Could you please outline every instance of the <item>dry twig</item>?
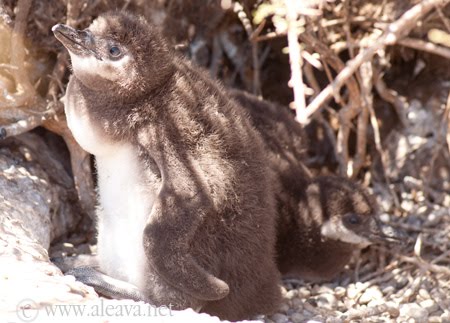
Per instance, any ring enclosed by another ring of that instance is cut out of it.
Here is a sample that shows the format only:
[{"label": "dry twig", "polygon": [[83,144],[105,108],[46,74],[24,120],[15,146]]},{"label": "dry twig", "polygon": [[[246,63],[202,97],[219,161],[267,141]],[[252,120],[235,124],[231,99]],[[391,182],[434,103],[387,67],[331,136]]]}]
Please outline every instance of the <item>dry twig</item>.
[{"label": "dry twig", "polygon": [[302,60],[301,49],[298,41],[297,22],[298,15],[296,1],[294,0],[285,0],[287,10],[287,14],[286,18],[288,26],[288,36],[289,52],[291,71],[291,77],[290,84],[294,91],[294,107],[296,111],[296,117],[299,122],[304,124],[308,122],[307,116],[305,114],[305,109],[306,105],[305,98],[305,87],[302,76]]},{"label": "dry twig", "polygon": [[340,72],[336,77],[334,81],[330,84],[310,103],[306,109],[306,118],[308,118],[318,111],[325,102],[331,98],[334,92],[338,91],[343,85],[345,81],[353,75],[362,63],[368,61],[378,50],[382,49],[388,45],[392,45],[407,34],[411,29],[415,27],[417,21],[436,6],[441,6],[450,3],[450,0],[425,0],[420,2],[406,12],[396,21],[388,26],[382,36],[375,40],[371,46],[361,52],[353,59],[347,63],[345,69]]},{"label": "dry twig", "polygon": [[428,42],[418,39],[409,38],[405,38],[398,41],[397,44],[400,45],[427,52],[437,55],[441,56],[447,59],[450,59],[450,49],[449,49],[445,47],[436,45],[430,42]]},{"label": "dry twig", "polygon": [[251,42],[252,50],[253,76],[253,94],[260,96],[261,94],[260,74],[259,51],[258,46],[258,42],[252,40],[254,37],[254,31],[251,22],[248,18],[242,6],[239,2],[234,2],[233,10],[237,15],[243,25],[248,37]]}]

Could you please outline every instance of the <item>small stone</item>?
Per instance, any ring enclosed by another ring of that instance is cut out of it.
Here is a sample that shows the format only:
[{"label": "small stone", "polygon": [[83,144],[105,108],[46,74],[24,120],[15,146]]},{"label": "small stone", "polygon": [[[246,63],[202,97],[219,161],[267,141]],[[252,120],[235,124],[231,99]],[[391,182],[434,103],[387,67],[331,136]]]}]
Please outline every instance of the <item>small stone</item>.
[{"label": "small stone", "polygon": [[404,304],[400,304],[400,316],[408,318],[412,318],[414,319],[418,322],[426,322],[426,321],[428,317],[428,311],[417,304],[415,303],[408,303]]},{"label": "small stone", "polygon": [[385,223],[389,223],[390,221],[390,215],[387,213],[382,213],[379,217],[380,220]]},{"label": "small stone", "polygon": [[328,323],[341,323],[343,322],[342,319],[335,317],[330,317],[326,318],[325,322]]},{"label": "small stone", "polygon": [[385,300],[383,299],[375,299],[371,300],[371,301],[367,303],[367,307],[374,307],[385,304]]},{"label": "small stone", "polygon": [[272,315],[271,319],[276,323],[287,323],[289,320],[287,316],[283,314],[277,313],[273,315]]},{"label": "small stone", "polygon": [[303,301],[301,299],[297,298],[296,298],[292,300],[292,307],[295,309],[302,309],[303,307]]},{"label": "small stone", "polygon": [[290,308],[286,311],[286,315],[289,317],[293,314],[297,312],[295,309],[291,308]]},{"label": "small stone", "polygon": [[302,287],[298,289],[298,293],[299,297],[303,298],[307,298],[311,296],[311,292],[305,287]]},{"label": "small stone", "polygon": [[290,290],[285,294],[285,298],[290,299],[292,299],[298,296],[298,292],[295,288],[294,290]]},{"label": "small stone", "polygon": [[322,285],[315,285],[311,292],[312,295],[317,295],[327,293],[334,293],[333,289],[330,288],[330,287]]},{"label": "small stone", "polygon": [[420,306],[428,311],[429,314],[431,314],[439,310],[439,306],[435,301],[431,299],[427,299],[419,303]]},{"label": "small stone", "polygon": [[333,294],[325,293],[320,295],[317,298],[317,303],[318,307],[324,308],[332,310],[336,307],[337,303],[337,299],[336,298]]},{"label": "small stone", "polygon": [[366,304],[373,300],[378,300],[382,298],[384,296],[383,295],[377,286],[372,286],[364,291],[364,292],[359,299],[359,304]]},{"label": "small stone", "polygon": [[395,293],[395,289],[394,286],[389,285],[389,286],[384,287],[382,290],[382,292],[384,295],[393,293],[394,291]]},{"label": "small stone", "polygon": [[403,277],[398,277],[398,278],[395,284],[395,288],[398,290],[399,290],[406,286],[409,282],[409,280],[407,278]]},{"label": "small stone", "polygon": [[279,310],[281,312],[282,312],[286,313],[289,309],[289,305],[285,303],[284,303],[280,305]]},{"label": "small stone", "polygon": [[450,313],[449,311],[445,311],[440,317],[440,318],[442,321],[443,322],[450,322]]},{"label": "small stone", "polygon": [[441,316],[431,316],[428,318],[428,322],[431,323],[441,323],[442,321],[440,317]]},{"label": "small stone", "polygon": [[299,313],[295,313],[293,314],[292,314],[290,318],[293,323],[300,323],[304,321],[305,319],[305,317]]},{"label": "small stone", "polygon": [[419,288],[418,294],[422,299],[427,300],[431,298],[427,290],[426,290],[422,288],[420,290]]},{"label": "small stone", "polygon": [[312,314],[311,312],[307,310],[303,310],[302,314],[303,314],[304,317],[311,317],[313,316],[313,312]]},{"label": "small stone", "polygon": [[339,286],[334,289],[334,293],[336,297],[340,298],[344,297],[346,293],[346,289],[343,287]]},{"label": "small stone", "polygon": [[358,289],[356,287],[354,284],[350,284],[347,289],[347,297],[351,299],[355,299],[359,293]]}]

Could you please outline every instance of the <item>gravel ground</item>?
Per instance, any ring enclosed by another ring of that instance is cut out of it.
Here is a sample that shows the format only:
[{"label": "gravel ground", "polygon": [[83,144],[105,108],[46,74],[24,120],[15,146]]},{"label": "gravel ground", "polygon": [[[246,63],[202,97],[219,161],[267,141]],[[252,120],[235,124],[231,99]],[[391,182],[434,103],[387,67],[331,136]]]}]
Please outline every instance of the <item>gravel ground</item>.
[{"label": "gravel ground", "polygon": [[450,212],[448,196],[443,199],[440,205],[430,203],[420,194],[406,194],[402,195],[400,208],[392,208],[390,201],[379,201],[381,205],[389,206],[391,211],[382,215],[382,220],[390,223],[405,232],[404,242],[397,246],[371,246],[365,250],[349,264],[344,272],[332,282],[319,284],[312,284],[299,281],[285,281],[283,288],[284,301],[278,313],[264,319],[265,322],[285,323],[290,322],[450,322]]}]

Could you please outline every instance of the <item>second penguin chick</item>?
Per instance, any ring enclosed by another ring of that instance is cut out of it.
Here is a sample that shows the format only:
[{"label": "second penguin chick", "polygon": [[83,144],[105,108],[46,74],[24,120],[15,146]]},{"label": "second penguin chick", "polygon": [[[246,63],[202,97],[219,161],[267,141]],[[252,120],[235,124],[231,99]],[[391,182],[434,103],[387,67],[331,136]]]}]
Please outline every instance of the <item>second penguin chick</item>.
[{"label": "second penguin chick", "polygon": [[327,176],[318,177],[313,179],[302,161],[305,155],[306,140],[303,129],[286,107],[262,100],[245,92],[232,89],[231,94],[247,111],[254,126],[261,134],[265,144],[269,164],[274,180],[271,184],[274,190],[277,206],[277,263],[283,277],[317,281],[329,280],[336,276],[350,260],[354,251],[365,247],[376,241],[382,240],[383,235],[378,224],[376,204],[371,196],[358,184],[346,178]]},{"label": "second penguin chick", "polygon": [[277,258],[279,268],[284,278],[294,278],[317,282],[330,280],[339,274],[350,261],[354,252],[364,248],[375,242],[382,241],[384,238],[377,220],[377,207],[372,197],[359,185],[346,178],[329,176],[322,176],[311,180],[304,189],[299,189],[297,197],[298,203],[291,213],[281,214],[278,219]]}]

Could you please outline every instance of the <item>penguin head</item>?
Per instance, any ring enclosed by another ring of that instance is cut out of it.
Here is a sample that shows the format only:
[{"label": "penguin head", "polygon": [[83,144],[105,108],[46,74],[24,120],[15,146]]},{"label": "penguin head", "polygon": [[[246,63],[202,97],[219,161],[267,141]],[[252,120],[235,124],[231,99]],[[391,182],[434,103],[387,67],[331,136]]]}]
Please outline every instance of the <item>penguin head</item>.
[{"label": "penguin head", "polygon": [[151,90],[161,85],[172,73],[171,58],[168,46],[157,29],[149,24],[144,18],[123,12],[108,12],[98,17],[87,29],[78,30],[66,25],[61,24],[55,25],[52,29],[56,38],[68,49],[71,58],[73,72],[76,78],[89,88],[95,91],[107,91],[112,94],[133,94],[138,95]]},{"label": "penguin head", "polygon": [[378,219],[378,210],[374,198],[365,191],[362,187],[348,179],[339,177],[325,176],[313,179],[307,188],[307,198],[309,207],[314,214],[314,218],[320,222],[320,231],[322,239],[335,240],[348,244],[360,249],[368,246],[373,243],[395,240],[395,236],[389,237],[384,234],[385,230]]}]

